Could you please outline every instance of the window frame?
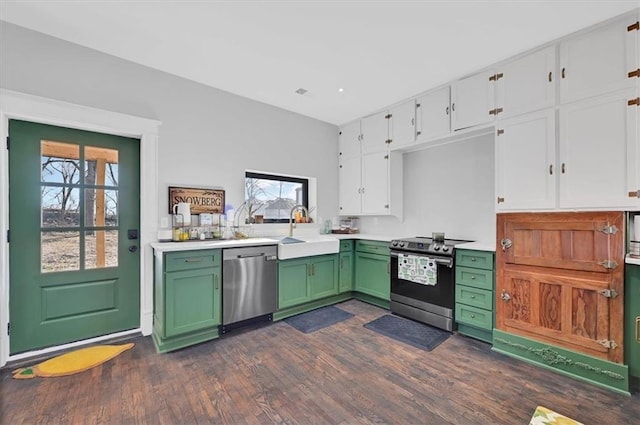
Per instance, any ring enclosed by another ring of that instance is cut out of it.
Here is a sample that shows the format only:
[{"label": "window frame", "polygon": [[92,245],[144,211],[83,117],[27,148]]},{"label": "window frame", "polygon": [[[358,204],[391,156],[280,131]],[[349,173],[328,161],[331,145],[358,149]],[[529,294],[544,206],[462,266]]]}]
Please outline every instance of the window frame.
[{"label": "window frame", "polygon": [[[278,182],[298,183],[302,185],[302,205],[309,210],[309,178],[267,173],[251,171],[245,171],[245,187],[244,200],[247,201],[246,184],[246,180],[250,178],[268,180]],[[265,217],[263,222],[264,224],[287,223],[289,222],[289,218],[273,219],[268,219]],[[252,220],[253,216],[248,218]]]}]

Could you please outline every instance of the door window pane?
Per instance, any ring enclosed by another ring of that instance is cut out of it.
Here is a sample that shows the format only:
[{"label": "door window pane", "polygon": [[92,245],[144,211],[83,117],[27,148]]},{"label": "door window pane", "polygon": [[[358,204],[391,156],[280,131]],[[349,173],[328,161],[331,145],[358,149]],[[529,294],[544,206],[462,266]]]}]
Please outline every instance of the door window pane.
[{"label": "door window pane", "polygon": [[117,207],[118,203],[118,190],[89,189],[85,189],[85,226],[98,227],[110,227],[118,225]]},{"label": "door window pane", "polygon": [[79,209],[79,189],[65,186],[64,187],[43,185],[41,188],[41,227],[78,227],[80,222]]},{"label": "door window pane", "polygon": [[118,151],[114,149],[102,148],[90,146],[85,146],[85,184],[101,186],[118,186]]},{"label": "door window pane", "polygon": [[41,232],[41,270],[43,273],[63,271],[75,271],[79,270],[80,264],[80,235],[78,231],[65,231],[61,232],[51,231]]},{"label": "door window pane", "polygon": [[95,230],[95,231],[85,231],[85,269],[90,269],[106,267],[118,267],[118,230]]},{"label": "door window pane", "polygon": [[67,143],[49,141],[43,140],[41,143],[41,182],[52,183],[75,184],[79,183],[80,176],[79,145]]}]

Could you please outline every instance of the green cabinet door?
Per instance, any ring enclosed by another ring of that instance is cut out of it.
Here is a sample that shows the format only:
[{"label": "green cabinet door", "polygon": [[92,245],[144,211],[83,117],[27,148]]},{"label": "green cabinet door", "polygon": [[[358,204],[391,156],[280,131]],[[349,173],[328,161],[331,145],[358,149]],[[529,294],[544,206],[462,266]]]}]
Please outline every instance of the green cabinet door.
[{"label": "green cabinet door", "polygon": [[313,300],[338,294],[338,260],[337,255],[327,255],[323,256],[313,257],[310,262],[311,271],[310,282],[310,291],[311,299]]},{"label": "green cabinet door", "polygon": [[640,266],[627,264],[625,271],[625,339],[624,343],[625,355],[625,362],[628,366],[630,375],[635,377],[640,378]]},{"label": "green cabinet door", "polygon": [[352,251],[350,252],[341,252],[339,255],[339,293],[349,292],[353,290],[354,260],[354,256]]},{"label": "green cabinet door", "polygon": [[164,336],[169,337],[216,326],[221,323],[221,312],[220,267],[214,267],[165,273],[165,317]]},{"label": "green cabinet door", "polygon": [[355,277],[355,290],[366,294],[386,300],[390,300],[390,259],[388,255],[381,255],[362,252],[356,252],[355,257],[355,265],[356,270]]},{"label": "green cabinet door", "polygon": [[301,259],[296,259],[280,261],[278,265],[278,308],[280,309],[300,304],[311,300],[310,289],[308,283],[308,279],[310,272],[308,261],[305,257]]}]

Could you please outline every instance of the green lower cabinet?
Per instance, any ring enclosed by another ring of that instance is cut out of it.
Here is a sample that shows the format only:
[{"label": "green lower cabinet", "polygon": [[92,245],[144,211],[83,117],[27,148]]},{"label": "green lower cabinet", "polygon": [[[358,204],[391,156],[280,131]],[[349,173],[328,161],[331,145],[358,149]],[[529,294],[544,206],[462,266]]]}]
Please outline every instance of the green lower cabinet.
[{"label": "green lower cabinet", "polygon": [[354,276],[354,256],[353,252],[341,252],[339,255],[339,293],[349,292],[353,290]]},{"label": "green lower cabinet", "polygon": [[390,300],[390,256],[356,251],[355,256],[355,290],[362,293],[385,300]]},{"label": "green lower cabinet", "polygon": [[221,259],[220,250],[198,250],[194,251],[157,254],[154,258],[155,262],[154,291],[154,323],[152,335],[157,351],[163,353],[198,343],[218,337],[218,327],[221,323]]},{"label": "green lower cabinet", "polygon": [[624,334],[625,362],[629,368],[629,374],[634,377],[640,379],[640,266],[627,264],[625,271],[625,329]]},{"label": "green lower cabinet", "polygon": [[280,261],[278,265],[278,308],[281,309],[298,305],[318,299],[338,294],[338,254],[325,255]]}]

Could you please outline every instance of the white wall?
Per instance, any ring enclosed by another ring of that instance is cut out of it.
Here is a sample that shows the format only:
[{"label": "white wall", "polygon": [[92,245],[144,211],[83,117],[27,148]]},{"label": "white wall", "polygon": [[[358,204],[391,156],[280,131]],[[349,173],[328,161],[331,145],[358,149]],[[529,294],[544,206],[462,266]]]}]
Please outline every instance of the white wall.
[{"label": "white wall", "polygon": [[403,182],[404,190],[404,222],[392,217],[361,217],[360,222],[361,232],[388,235],[400,237],[415,236],[431,236],[432,232],[445,232],[446,238],[459,238],[480,241],[493,244],[495,240],[496,220],[494,209],[494,136],[490,134],[466,140],[428,149],[404,154]]},{"label": "white wall", "polygon": [[318,217],[331,217],[337,209],[337,128],[333,125],[215,89],[7,23],[0,23],[0,87],[7,89],[162,121],[159,134],[158,163],[159,212],[164,216],[168,211],[168,185],[216,187],[226,189],[227,202],[237,206],[243,199],[244,170],[251,169],[317,178]]}]

